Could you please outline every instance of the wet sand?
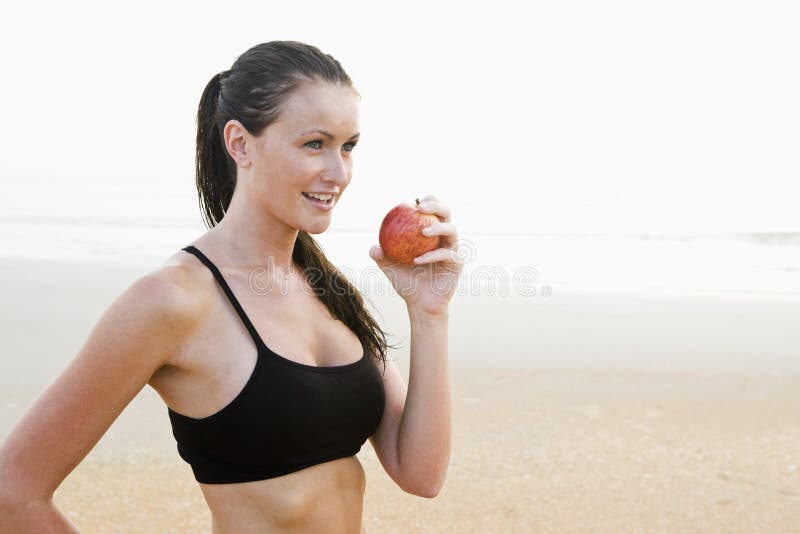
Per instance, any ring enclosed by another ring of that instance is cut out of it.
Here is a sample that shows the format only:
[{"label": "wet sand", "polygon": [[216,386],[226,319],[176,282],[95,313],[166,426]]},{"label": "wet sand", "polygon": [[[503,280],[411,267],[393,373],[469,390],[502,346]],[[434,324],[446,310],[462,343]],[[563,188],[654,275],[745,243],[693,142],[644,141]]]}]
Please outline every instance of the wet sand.
[{"label": "wet sand", "polygon": [[[453,304],[450,334],[454,419],[454,446],[447,482],[439,497],[429,500],[403,493],[385,474],[367,442],[359,456],[368,474],[364,519],[368,532],[800,532],[800,366],[795,322],[798,299],[787,295],[750,296],[592,291],[554,287],[553,296],[526,300],[512,297],[457,296]],[[148,387],[125,410],[96,447],[59,488],[54,501],[83,532],[210,532],[210,516],[188,466],[177,456],[164,404]],[[139,266],[73,262],[10,260],[0,262],[0,278],[7,305],[0,309],[5,347],[0,363],[0,437],[4,437],[29,404],[75,353],[102,311],[144,269]],[[408,342],[402,303],[388,297],[374,298],[394,342]],[[407,347],[391,353],[403,372],[408,373]]]}]

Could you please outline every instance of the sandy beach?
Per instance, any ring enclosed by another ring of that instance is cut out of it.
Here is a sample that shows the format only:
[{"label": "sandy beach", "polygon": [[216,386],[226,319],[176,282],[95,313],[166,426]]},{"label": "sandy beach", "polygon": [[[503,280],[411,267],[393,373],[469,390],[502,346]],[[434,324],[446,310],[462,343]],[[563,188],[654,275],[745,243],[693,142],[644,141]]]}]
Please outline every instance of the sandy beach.
[{"label": "sandy beach", "polygon": [[[384,473],[368,442],[359,455],[368,475],[364,519],[368,532],[800,532],[800,365],[796,350],[800,337],[794,327],[800,297],[789,295],[725,295],[713,293],[615,292],[554,286],[550,298],[456,296],[451,313],[450,348],[454,418],[454,446],[446,487],[431,501],[403,493]],[[210,516],[188,466],[178,457],[163,402],[151,389],[145,388],[56,492],[56,503],[84,533],[127,532],[210,533]],[[0,437],[4,437],[24,410],[72,357],[103,310],[145,267],[94,262],[7,259],[0,261],[0,284],[7,301],[0,311],[5,348],[0,360]],[[407,323],[401,301],[386,296],[374,299],[386,329],[407,346],[391,353],[404,374],[408,372]]]}]

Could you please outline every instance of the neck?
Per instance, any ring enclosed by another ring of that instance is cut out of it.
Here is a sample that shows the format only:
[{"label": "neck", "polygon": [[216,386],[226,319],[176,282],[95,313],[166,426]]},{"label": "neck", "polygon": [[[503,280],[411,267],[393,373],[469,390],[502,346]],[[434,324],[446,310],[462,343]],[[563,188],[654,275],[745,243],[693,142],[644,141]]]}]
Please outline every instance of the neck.
[{"label": "neck", "polygon": [[297,270],[292,261],[292,254],[299,230],[287,226],[271,217],[263,210],[254,210],[252,204],[238,201],[235,193],[223,219],[213,228],[208,233],[214,247],[226,256],[223,259],[239,267],[252,268],[260,267],[274,269],[279,273],[289,273]]}]

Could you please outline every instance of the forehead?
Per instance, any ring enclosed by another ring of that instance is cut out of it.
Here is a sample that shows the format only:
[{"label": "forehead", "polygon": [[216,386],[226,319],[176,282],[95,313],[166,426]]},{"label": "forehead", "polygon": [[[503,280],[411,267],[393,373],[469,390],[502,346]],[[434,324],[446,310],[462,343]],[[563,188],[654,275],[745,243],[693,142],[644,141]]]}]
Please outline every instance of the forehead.
[{"label": "forehead", "polygon": [[282,106],[280,116],[274,124],[291,133],[296,133],[312,127],[323,127],[330,130],[335,135],[344,135],[348,137],[358,132],[358,96],[352,88],[340,85],[313,83],[302,84],[292,92]]}]

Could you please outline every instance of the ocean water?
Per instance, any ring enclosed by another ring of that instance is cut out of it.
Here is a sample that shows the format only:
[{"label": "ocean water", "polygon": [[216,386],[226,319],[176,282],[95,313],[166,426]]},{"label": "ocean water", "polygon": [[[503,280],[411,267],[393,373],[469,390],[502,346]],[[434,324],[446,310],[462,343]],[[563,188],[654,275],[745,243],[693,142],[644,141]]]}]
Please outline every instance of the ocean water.
[{"label": "ocean water", "polygon": [[[546,296],[562,287],[664,291],[684,290],[721,292],[800,293],[800,233],[785,232],[687,233],[644,234],[635,229],[627,233],[482,232],[480,222],[467,219],[459,220],[460,248],[466,262],[458,290],[464,294]],[[61,181],[45,178],[5,181],[6,205],[0,220],[0,257],[21,257],[41,259],[93,260],[152,268],[205,232],[192,188],[184,182],[144,179],[137,182],[94,178]],[[330,258],[366,293],[391,291],[391,287],[367,253],[378,240],[378,226],[371,230],[361,222],[372,215],[357,216],[352,204],[334,218],[329,230],[316,236]]]},{"label": "ocean water", "polygon": [[[622,368],[783,374],[798,371],[795,311],[800,295],[800,233],[667,233],[489,232],[465,215],[458,218],[460,249],[466,262],[455,297],[452,348],[454,358],[465,365],[492,358],[493,365],[577,366],[587,369]],[[8,335],[28,335],[17,327],[31,312],[36,322],[44,305],[62,342],[77,347],[90,326],[86,312],[75,314],[75,297],[102,310],[115,292],[103,293],[122,275],[144,274],[205,232],[190,190],[180,185],[87,183],[82,186],[43,180],[8,187],[8,204],[0,218],[0,267],[5,267],[6,294],[13,299],[17,288],[40,296],[5,310]],[[363,226],[375,216],[350,207],[335,215],[329,230],[316,236],[328,256],[372,303],[398,348],[394,353],[402,371],[407,374],[409,332],[405,309],[390,283],[367,253],[378,241],[377,230]],[[57,277],[38,277],[49,269],[48,261],[76,261],[68,286]],[[29,377],[38,376],[42,353],[62,353],[31,344]],[[7,359],[7,373],[19,373],[21,362]],[[93,276],[104,276],[104,284],[92,284]],[[83,269],[87,261],[98,268]]]},{"label": "ocean water", "polygon": [[[530,234],[471,233],[467,231],[460,235],[459,247],[466,262],[458,290],[464,294],[546,296],[562,286],[661,291],[678,290],[724,292],[800,293],[800,234],[787,233],[765,234],[670,235]],[[206,231],[198,218],[144,218],[137,220],[119,218],[13,215],[0,218],[0,256],[39,259],[95,260],[140,266],[144,269],[156,266],[167,257]],[[392,291],[387,281],[381,288],[374,285],[383,277],[368,255],[369,248],[377,242],[377,231],[334,228],[316,236],[328,255],[363,291]]]},{"label": "ocean water", "polygon": [[[526,232],[505,233],[485,231],[468,206],[462,206],[463,215],[459,218],[460,248],[466,262],[458,290],[464,294],[495,295],[546,296],[562,287],[659,291],[689,290],[719,292],[800,293],[800,233],[784,232],[686,233],[643,234],[638,228],[626,233]],[[192,188],[183,181],[146,178],[136,181],[87,177],[80,180],[57,180],[46,178],[4,181],[6,204],[0,219],[0,257],[21,257],[39,259],[95,260],[151,268],[205,232]],[[316,237],[331,259],[366,293],[392,289],[367,253],[377,241],[378,223],[372,231],[363,221],[379,212],[361,213],[351,203],[334,216],[330,229]],[[603,221],[593,214],[599,229]]]}]

